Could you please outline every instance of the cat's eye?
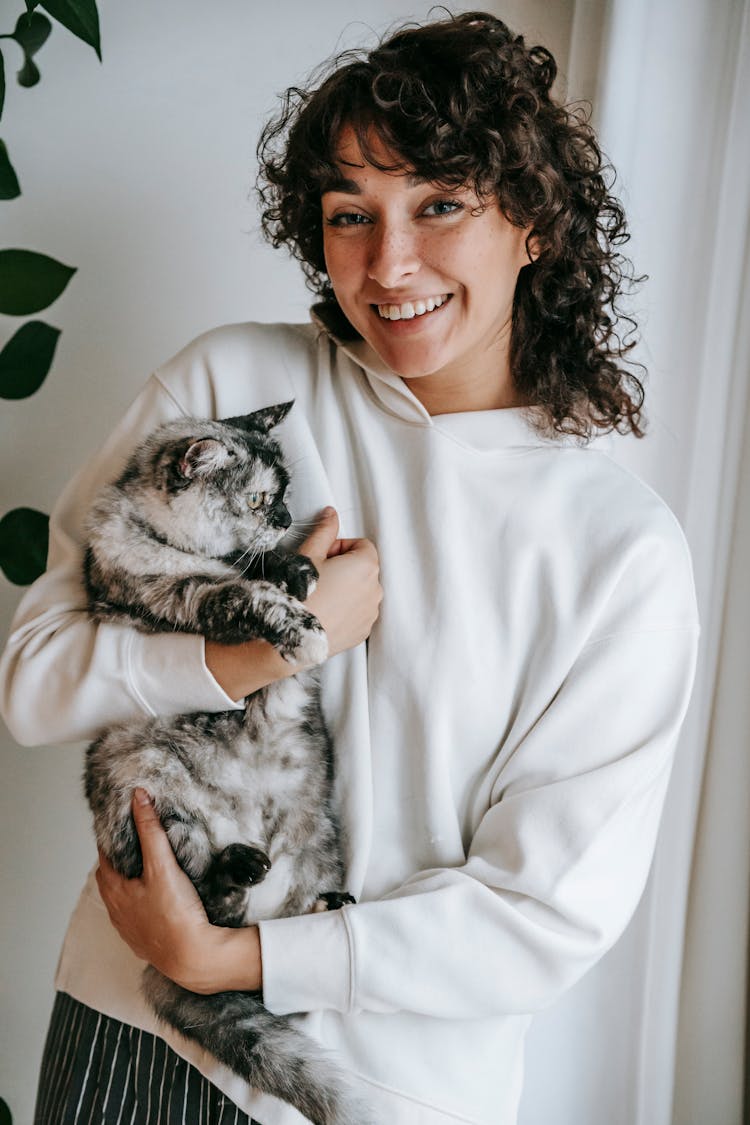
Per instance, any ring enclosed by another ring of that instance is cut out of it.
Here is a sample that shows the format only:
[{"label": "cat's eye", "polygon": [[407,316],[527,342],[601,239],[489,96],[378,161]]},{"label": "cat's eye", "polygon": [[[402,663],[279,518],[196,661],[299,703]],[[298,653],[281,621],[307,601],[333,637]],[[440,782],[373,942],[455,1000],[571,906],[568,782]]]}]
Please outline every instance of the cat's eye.
[{"label": "cat's eye", "polygon": [[249,494],[248,501],[248,505],[251,510],[256,510],[266,503],[267,499],[267,493],[263,492],[253,492]]}]

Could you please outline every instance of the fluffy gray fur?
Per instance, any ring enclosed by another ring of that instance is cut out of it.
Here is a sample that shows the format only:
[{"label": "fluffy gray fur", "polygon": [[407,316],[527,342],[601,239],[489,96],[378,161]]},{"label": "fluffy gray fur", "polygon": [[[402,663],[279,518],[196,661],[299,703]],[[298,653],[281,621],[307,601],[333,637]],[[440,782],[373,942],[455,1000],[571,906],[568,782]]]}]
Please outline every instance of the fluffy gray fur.
[{"label": "fluffy gray fur", "polygon": [[[129,721],[109,728],[86,752],[85,786],[99,845],[117,870],[130,878],[142,873],[142,858],[131,812],[132,791],[140,786],[150,794],[179,862],[194,883],[212,923],[231,927],[345,904],[338,824],[332,804],[332,749],[321,711],[317,677],[307,670],[248,696],[244,710]],[[318,620],[302,606],[318,575],[309,559],[275,550],[292,520],[283,500],[289,481],[280,446],[269,434],[293,405],[288,402],[245,417],[216,422],[185,418],[162,426],[136,449],[119,479],[104,489],[90,514],[84,573],[91,615],[98,621],[126,621],[145,631],[183,630],[229,644],[258,636],[272,642],[289,661],[311,664],[325,660],[328,642]],[[284,1018],[267,1012],[258,994],[235,991],[206,996],[186,991],[149,966],[142,979],[145,996],[161,1019],[197,1042],[255,1087],[290,1103],[316,1125],[361,1125],[367,1116],[331,1057]]]}]

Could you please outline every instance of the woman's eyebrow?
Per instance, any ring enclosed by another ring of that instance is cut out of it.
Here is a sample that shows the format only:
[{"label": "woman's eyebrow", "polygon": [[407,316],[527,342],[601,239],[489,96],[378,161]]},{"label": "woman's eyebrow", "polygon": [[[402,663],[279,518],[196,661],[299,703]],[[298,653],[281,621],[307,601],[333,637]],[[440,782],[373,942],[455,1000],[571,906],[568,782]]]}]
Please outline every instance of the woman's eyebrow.
[{"label": "woman's eyebrow", "polygon": [[[357,181],[348,178],[342,174],[326,180],[321,187],[321,195],[330,192],[339,192],[347,194],[361,195],[364,191]],[[404,178],[408,187],[415,187],[422,186],[428,182],[425,177],[414,173],[405,173]],[[364,167],[364,165],[352,165],[350,167]]]},{"label": "woman's eyebrow", "polygon": [[362,190],[357,182],[342,175],[328,179],[321,186],[321,194],[332,192],[338,192],[348,194],[362,194]]}]

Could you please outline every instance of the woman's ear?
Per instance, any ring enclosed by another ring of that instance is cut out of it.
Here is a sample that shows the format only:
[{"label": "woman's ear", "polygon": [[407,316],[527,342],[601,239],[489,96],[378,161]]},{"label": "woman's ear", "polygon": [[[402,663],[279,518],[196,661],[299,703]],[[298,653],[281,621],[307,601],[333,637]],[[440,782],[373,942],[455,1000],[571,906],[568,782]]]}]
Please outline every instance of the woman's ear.
[{"label": "woman's ear", "polygon": [[534,263],[540,255],[540,249],[538,237],[530,232],[526,238],[525,245],[529,263]]}]

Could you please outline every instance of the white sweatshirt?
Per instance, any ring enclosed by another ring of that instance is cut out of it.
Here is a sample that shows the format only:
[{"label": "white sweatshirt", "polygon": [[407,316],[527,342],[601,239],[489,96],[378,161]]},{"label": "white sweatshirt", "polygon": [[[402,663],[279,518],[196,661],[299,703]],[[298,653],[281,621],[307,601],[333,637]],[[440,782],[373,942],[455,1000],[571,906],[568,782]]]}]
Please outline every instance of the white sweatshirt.
[{"label": "white sweatshirt", "polygon": [[[364,342],[344,348],[315,327],[241,325],[220,329],[199,339],[154,375],[110,440],[67,488],[52,517],[49,570],[22,599],[2,664],[4,715],[19,741],[29,744],[90,738],[108,723],[126,716],[235,708],[204,666],[202,639],[88,623],[80,578],[82,518],[96,489],[119,470],[136,441],[160,422],[182,413],[224,418],[294,397],[296,405],[279,431],[292,469],[291,514],[308,522],[329,502],[339,510],[342,536],[369,536],[379,548],[385,597],[369,643],[331,659],[324,668],[324,701],[337,751],[337,782],[348,839],[348,888],[359,902],[340,911],[261,923],[265,1004],[275,1013],[310,1013],[300,1021],[357,1075],[383,1125],[513,1124],[521,1092],[523,1038],[532,1013],[554,1002],[615,942],[633,913],[648,873],[674,750],[694,675],[698,628],[689,554],[678,523],[655,493],[598,450],[536,435],[523,408],[430,417],[399,378],[386,370]],[[56,985],[95,1008],[148,1030],[157,1030],[137,988],[141,966],[113,930],[91,878],[74,913],[61,958]],[[302,1117],[275,1099],[260,1097],[194,1046],[163,1027],[157,1031],[262,1125],[298,1125]]]}]

